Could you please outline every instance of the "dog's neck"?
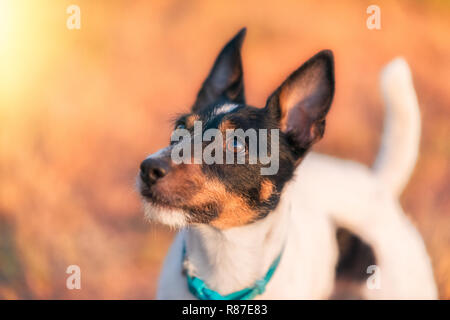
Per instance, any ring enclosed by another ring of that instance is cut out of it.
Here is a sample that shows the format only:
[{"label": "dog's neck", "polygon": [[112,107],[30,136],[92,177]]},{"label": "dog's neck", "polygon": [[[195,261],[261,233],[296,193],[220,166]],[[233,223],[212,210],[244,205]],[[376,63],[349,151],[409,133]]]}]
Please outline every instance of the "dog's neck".
[{"label": "dog's neck", "polygon": [[205,225],[194,226],[185,230],[186,258],[184,262],[184,267],[188,273],[203,280],[209,288],[225,295],[251,286],[258,280],[264,277],[271,265],[283,249],[286,239],[290,209],[289,197],[284,193],[276,209],[263,219],[249,225],[222,230]]}]

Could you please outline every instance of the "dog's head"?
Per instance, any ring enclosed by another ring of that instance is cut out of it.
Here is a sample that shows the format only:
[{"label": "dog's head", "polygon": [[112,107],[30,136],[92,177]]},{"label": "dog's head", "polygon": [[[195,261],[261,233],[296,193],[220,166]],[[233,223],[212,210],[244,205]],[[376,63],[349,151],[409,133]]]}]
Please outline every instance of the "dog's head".
[{"label": "dog's head", "polygon": [[[324,135],[325,118],[331,104],[334,93],[334,67],[333,56],[330,51],[321,51],[292,73],[268,99],[265,108],[257,108],[247,105],[245,101],[242,65],[240,52],[246,29],[239,32],[221,51],[200,90],[190,112],[178,118],[174,126],[175,132],[183,132],[183,137],[188,136],[183,143],[172,141],[169,146],[148,157],[141,164],[138,184],[147,217],[171,226],[184,226],[188,224],[207,224],[222,229],[248,224],[265,217],[277,206],[284,186],[292,177],[296,168],[312,145]],[[267,147],[267,154],[278,163],[272,173],[261,175],[262,169],[272,165],[263,160],[250,161],[252,149],[251,143],[255,145],[256,154]],[[241,129],[245,132],[267,133],[266,138],[261,134],[228,137],[227,131]],[[216,161],[202,161],[196,155],[195,147],[200,145],[200,155],[210,154]],[[185,141],[194,141],[199,132],[203,140],[174,153],[175,149],[186,146]],[[231,154],[235,161],[241,155],[244,162],[219,161],[226,158],[226,154]],[[174,161],[174,154],[180,154],[192,161]],[[209,145],[204,140],[214,142],[214,149]],[[212,139],[208,132],[218,132]]]}]

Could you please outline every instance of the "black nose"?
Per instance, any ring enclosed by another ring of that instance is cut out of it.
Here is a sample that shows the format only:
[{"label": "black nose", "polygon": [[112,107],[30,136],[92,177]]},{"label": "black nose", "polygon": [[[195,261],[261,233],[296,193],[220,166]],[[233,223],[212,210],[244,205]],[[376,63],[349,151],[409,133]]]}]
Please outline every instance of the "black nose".
[{"label": "black nose", "polygon": [[141,163],[140,168],[140,176],[143,182],[149,186],[153,184],[159,179],[165,176],[168,172],[170,167],[168,162],[164,159],[158,158],[148,158]]}]

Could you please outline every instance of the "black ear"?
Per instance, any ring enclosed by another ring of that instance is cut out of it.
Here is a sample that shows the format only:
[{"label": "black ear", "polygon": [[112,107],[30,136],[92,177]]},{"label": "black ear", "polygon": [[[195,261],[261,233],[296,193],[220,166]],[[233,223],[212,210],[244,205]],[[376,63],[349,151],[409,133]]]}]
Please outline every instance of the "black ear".
[{"label": "black ear", "polygon": [[334,61],[332,51],[326,50],[318,53],[305,63],[288,77],[282,84],[269,98],[267,102],[266,109],[279,123],[281,131],[287,135],[291,143],[297,148],[307,149],[323,136],[325,127],[325,116],[330,108],[334,93]]},{"label": "black ear", "polygon": [[241,46],[247,30],[244,28],[239,31],[237,35],[227,43],[218,56],[207,78],[204,82],[198,94],[192,110],[194,112],[198,112],[221,99],[227,101],[237,103],[245,103],[243,75],[241,56]]}]

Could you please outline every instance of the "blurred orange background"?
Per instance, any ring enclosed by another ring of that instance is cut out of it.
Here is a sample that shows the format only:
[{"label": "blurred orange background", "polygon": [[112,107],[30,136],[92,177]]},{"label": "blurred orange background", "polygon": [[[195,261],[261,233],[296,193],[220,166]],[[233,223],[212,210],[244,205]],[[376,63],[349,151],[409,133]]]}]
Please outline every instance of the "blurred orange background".
[{"label": "blurred orange background", "polygon": [[[336,63],[336,94],[324,140],[316,148],[322,152],[371,164],[378,149],[384,115],[378,85],[379,72],[382,66],[398,55],[404,56],[411,66],[421,109],[423,125],[420,155],[415,172],[401,199],[404,209],[421,231],[432,259],[441,297],[450,299],[450,139],[449,125],[450,115],[450,3],[446,1],[245,1],[80,1],[38,1],[8,0],[0,2],[0,299],[154,298],[160,266],[174,233],[162,227],[145,223],[133,182],[141,160],[168,143],[173,114],[187,110],[221,47],[243,26],[249,28],[243,49],[247,102],[262,107],[267,97],[286,76],[319,50],[328,48],[334,50]],[[81,266],[82,290],[66,290],[66,268],[73,264]],[[67,6],[77,4],[81,10],[81,30],[69,30],[66,26]],[[381,9],[381,30],[368,30],[366,7],[376,3]]]}]

